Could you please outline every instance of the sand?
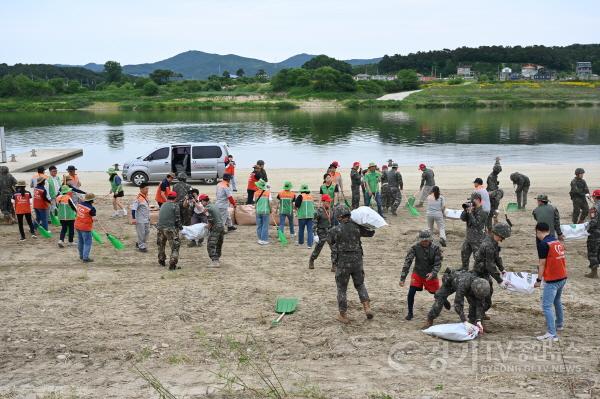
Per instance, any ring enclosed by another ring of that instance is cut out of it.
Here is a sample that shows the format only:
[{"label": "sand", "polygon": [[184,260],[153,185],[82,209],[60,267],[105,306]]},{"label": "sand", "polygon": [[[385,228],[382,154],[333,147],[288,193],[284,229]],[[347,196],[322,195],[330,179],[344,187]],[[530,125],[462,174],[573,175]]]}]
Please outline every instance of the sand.
[{"label": "sand", "polygon": [[[306,267],[310,253],[305,247],[257,246],[254,226],[248,226],[226,236],[221,269],[209,269],[206,248],[181,248],[179,271],[169,272],[157,265],[154,228],[151,235],[149,254],[134,251],[135,231],[124,219],[112,219],[109,199],[98,200],[99,216],[110,230],[124,241],[128,247],[119,253],[107,245],[94,245],[92,255],[97,261],[87,267],[77,261],[76,248],[57,249],[55,239],[19,242],[16,226],[0,225],[0,316],[0,398],[151,398],[159,396],[135,370],[149,371],[178,398],[223,397],[252,397],[250,389],[265,390],[261,375],[275,382],[274,372],[290,397],[321,398],[381,398],[394,397],[471,398],[596,397],[600,396],[598,308],[597,301],[598,280],[587,280],[586,241],[567,242],[569,281],[563,296],[567,323],[559,344],[541,346],[532,338],[546,330],[538,295],[509,294],[495,286],[494,305],[488,326],[491,331],[472,343],[446,343],[419,332],[432,301],[430,294],[417,293],[414,321],[404,321],[407,289],[397,286],[404,256],[419,230],[425,226],[424,217],[412,218],[404,208],[370,239],[364,239],[366,281],[376,318],[367,322],[352,284],[348,290],[350,326],[335,322],[336,300],[334,276],[329,270],[329,249],[325,248],[313,271]],[[574,165],[505,165],[500,184],[507,192],[502,204],[514,199],[508,175],[516,169],[532,177],[528,211],[511,215],[514,235],[503,243],[502,255],[507,269],[530,272],[537,261],[531,212],[534,195],[544,191],[561,211],[562,223],[569,223],[571,211],[568,189]],[[436,178],[451,208],[458,208],[470,191],[470,183],[476,175],[469,167],[436,167]],[[460,265],[460,246],[466,233],[463,222],[447,221],[448,247],[444,249],[444,268]],[[284,179],[310,184],[314,191],[320,182],[321,170],[281,170],[267,170],[276,189]],[[271,328],[277,296],[299,297],[298,312],[285,317],[280,327]],[[109,190],[106,173],[81,172],[83,188],[103,195]],[[408,195],[416,191],[419,181],[415,167],[401,166]],[[246,391],[217,377],[235,372],[248,387]],[[588,183],[598,182],[600,165],[585,165]],[[457,322],[454,311],[444,311],[436,323]],[[128,201],[138,189],[126,185]],[[214,195],[214,186],[198,186],[203,191]]]}]

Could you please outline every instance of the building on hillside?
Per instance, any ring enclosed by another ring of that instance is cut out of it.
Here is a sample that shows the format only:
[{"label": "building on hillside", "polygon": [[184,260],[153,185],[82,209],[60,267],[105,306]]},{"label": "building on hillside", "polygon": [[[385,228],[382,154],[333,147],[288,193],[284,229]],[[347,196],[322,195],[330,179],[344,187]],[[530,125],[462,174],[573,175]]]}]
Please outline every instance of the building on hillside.
[{"label": "building on hillside", "polygon": [[472,79],[474,78],[474,74],[472,70],[471,69],[471,65],[464,65],[464,64],[458,66],[456,76],[465,79]]},{"label": "building on hillside", "polygon": [[371,80],[384,81],[391,81],[396,80],[396,76],[394,75],[376,75],[362,74],[358,74],[353,77],[354,80],[359,81]]},{"label": "building on hillside", "polygon": [[354,80],[359,81],[369,80],[370,79],[370,75],[365,73],[366,74],[358,74],[354,76]]},{"label": "building on hillside", "polygon": [[502,81],[506,81],[511,79],[512,69],[508,67],[504,67],[501,71],[499,76],[499,80]]},{"label": "building on hillside", "polygon": [[539,68],[543,68],[542,67],[534,64],[523,64],[521,70],[521,75],[523,79],[533,79],[533,78],[537,73]]},{"label": "building on hillside", "polygon": [[588,80],[592,78],[592,63],[590,62],[577,62],[576,65],[576,75],[578,79],[584,80]]}]

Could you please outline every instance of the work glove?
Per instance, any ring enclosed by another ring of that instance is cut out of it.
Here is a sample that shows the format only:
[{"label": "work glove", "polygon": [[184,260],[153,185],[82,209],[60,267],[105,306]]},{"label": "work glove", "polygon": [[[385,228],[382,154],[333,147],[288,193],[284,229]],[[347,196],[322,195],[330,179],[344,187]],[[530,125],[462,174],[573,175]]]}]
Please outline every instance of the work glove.
[{"label": "work glove", "polygon": [[479,330],[478,327],[472,324],[467,321],[466,321],[463,323],[466,329],[466,330],[469,335],[475,335],[477,334]]},{"label": "work glove", "polygon": [[504,280],[499,284],[500,288],[505,289],[506,289],[511,285],[509,281],[505,280]]},{"label": "work glove", "polygon": [[590,194],[588,193],[586,194],[585,195],[586,199],[589,199],[587,200],[591,199]]},{"label": "work glove", "polygon": [[477,327],[479,331],[479,334],[483,334],[484,333],[484,329],[482,324],[481,321],[477,321],[476,324]]}]

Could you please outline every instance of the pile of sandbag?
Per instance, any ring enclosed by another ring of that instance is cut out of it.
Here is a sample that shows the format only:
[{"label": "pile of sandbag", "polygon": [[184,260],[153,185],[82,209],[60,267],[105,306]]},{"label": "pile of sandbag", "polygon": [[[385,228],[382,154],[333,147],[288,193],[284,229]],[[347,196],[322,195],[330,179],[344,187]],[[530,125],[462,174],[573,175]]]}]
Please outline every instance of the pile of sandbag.
[{"label": "pile of sandbag", "polygon": [[464,323],[452,323],[448,324],[441,324],[432,326],[422,331],[426,334],[450,341],[457,341],[459,342],[472,340],[478,336],[479,330],[474,326],[468,329]]},{"label": "pile of sandbag", "polygon": [[358,208],[351,211],[351,219],[356,223],[362,226],[372,229],[377,229],[388,225],[386,221],[375,211],[371,207],[362,206]]},{"label": "pile of sandbag", "polygon": [[563,234],[566,241],[585,239],[589,236],[587,229],[588,223],[584,223],[580,224],[573,224],[561,225],[561,229]]},{"label": "pile of sandbag", "polygon": [[509,283],[507,286],[507,290],[511,292],[527,294],[532,294],[535,290],[534,285],[538,276],[537,274],[525,272],[506,272],[503,276],[503,280],[505,280]]},{"label": "pile of sandbag", "polygon": [[243,226],[256,225],[256,218],[255,207],[252,205],[236,205],[234,215],[237,224]]}]

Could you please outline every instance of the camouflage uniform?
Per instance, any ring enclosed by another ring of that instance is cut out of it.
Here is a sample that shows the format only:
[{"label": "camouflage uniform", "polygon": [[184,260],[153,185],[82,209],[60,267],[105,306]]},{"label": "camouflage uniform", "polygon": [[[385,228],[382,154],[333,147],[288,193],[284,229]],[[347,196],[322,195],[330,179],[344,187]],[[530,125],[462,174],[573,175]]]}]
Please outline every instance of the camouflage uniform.
[{"label": "camouflage uniform", "polygon": [[351,181],[352,203],[352,209],[357,209],[360,205],[360,192],[362,180],[362,175],[359,170],[351,169]]},{"label": "camouflage uniform", "polygon": [[166,260],[165,247],[168,240],[171,251],[169,262],[169,269],[172,270],[176,268],[178,261],[180,245],[180,241],[179,232],[182,227],[180,217],[180,212],[178,203],[174,202],[166,202],[161,207],[159,213],[159,219],[157,224],[158,232],[158,259],[160,264],[164,266]]},{"label": "camouflage uniform", "polygon": [[491,299],[493,292],[493,288],[491,278],[493,278],[500,284],[503,280],[501,277],[500,272],[504,271],[503,262],[500,256],[500,248],[497,242],[490,236],[486,236],[474,256],[474,268],[473,273],[478,277],[486,279],[490,282],[490,296],[484,300],[484,305],[483,312],[487,311],[491,306]]},{"label": "camouflage uniform", "polygon": [[403,182],[401,174],[397,171],[397,167],[395,167],[386,173],[387,177],[388,185],[390,191],[391,203],[390,205],[392,214],[395,215],[397,210],[401,203],[402,199],[402,195],[401,190],[403,190]]},{"label": "camouflage uniform", "polygon": [[424,247],[419,243],[414,244],[409,250],[405,258],[404,265],[400,277],[400,281],[404,282],[408,275],[411,266],[414,260],[414,267],[413,272],[421,277],[425,278],[427,274],[432,273],[432,279],[435,279],[441,267],[441,263],[443,258],[441,248],[432,242],[429,246]]},{"label": "camouflage uniform", "polygon": [[530,186],[530,180],[527,176],[517,172],[510,174],[511,180],[515,186],[515,192],[519,209],[525,209],[527,202],[527,196]]},{"label": "camouflage uniform", "polygon": [[389,183],[387,179],[387,175],[388,171],[384,171],[386,172],[382,172],[381,179],[381,188],[382,204],[383,212],[386,213],[389,209],[391,205],[392,201],[391,200],[391,195],[389,185]]},{"label": "camouflage uniform", "polygon": [[311,255],[310,259],[313,261],[317,259],[325,243],[329,243],[331,254],[332,270],[336,269],[335,263],[336,257],[334,249],[331,244],[329,235],[332,225],[331,223],[332,213],[331,209],[326,211],[323,207],[319,207],[316,211],[313,220],[313,234],[318,235],[319,241],[316,245]]},{"label": "camouflage uniform", "polygon": [[560,217],[558,209],[552,205],[548,203],[544,203],[540,205],[533,210],[532,214],[534,218],[538,223],[542,222],[547,223],[550,228],[550,234],[558,237],[562,235],[562,231],[560,227]]},{"label": "camouflage uniform", "polygon": [[207,242],[207,249],[209,257],[213,261],[217,261],[220,259],[221,255],[225,232],[224,225],[219,209],[213,204],[209,204],[206,208],[208,215],[208,223],[211,227],[209,231]]},{"label": "camouflage uniform", "polygon": [[597,269],[600,264],[600,201],[596,200],[594,208],[595,210],[595,214],[588,224],[587,231],[589,235],[587,239],[587,253],[588,259],[590,263],[589,267],[592,269]]},{"label": "camouflage uniform", "polygon": [[487,224],[488,229],[491,229],[492,225],[492,220],[495,213],[499,207],[500,201],[503,197],[504,193],[499,187],[499,183],[498,176],[502,169],[499,160],[497,159],[494,165],[492,172],[488,177],[486,183],[487,185],[486,190],[488,191],[490,199],[490,211],[488,215]]},{"label": "camouflage uniform", "polygon": [[14,212],[11,201],[14,193],[14,188],[17,182],[15,178],[9,172],[9,168],[5,166],[0,166],[0,211],[3,215],[6,220],[10,220],[13,216]]},{"label": "camouflage uniform", "polygon": [[359,298],[362,304],[369,301],[367,289],[364,283],[363,256],[363,252],[361,242],[361,237],[372,237],[375,232],[367,229],[351,221],[339,223],[340,224],[332,229],[330,236],[331,244],[336,252],[336,263],[337,265],[335,278],[337,289],[337,300],[340,313],[345,313],[347,310],[347,288],[350,277],[352,277],[354,286],[358,292]]},{"label": "camouflage uniform", "polygon": [[[434,296],[434,303],[428,315],[428,320],[433,320],[439,316],[446,301],[449,296],[455,293],[454,302],[454,309],[462,322],[468,321],[471,323],[482,320],[484,315],[484,302],[476,298],[471,291],[471,283],[475,277],[471,272],[465,270],[453,271],[447,269],[442,278],[442,284]],[[466,298],[469,304],[468,320],[464,313],[464,299]]]},{"label": "camouflage uniform", "polygon": [[434,172],[431,168],[425,168],[422,172],[420,187],[421,192],[420,194],[420,198],[418,198],[416,206],[422,206],[424,201],[431,192],[432,189],[435,184]]},{"label": "camouflage uniform", "polygon": [[476,252],[485,236],[485,229],[488,217],[488,213],[481,207],[472,207],[471,212],[463,211],[460,217],[466,224],[466,237],[461,249],[462,270],[469,270],[469,262],[470,256]]},{"label": "camouflage uniform", "polygon": [[573,204],[573,208],[572,221],[573,224],[582,223],[588,215],[589,211],[589,207],[586,198],[586,194],[589,194],[589,190],[586,181],[582,178],[575,177],[571,182],[570,196]]},{"label": "camouflage uniform", "polygon": [[191,225],[191,221],[193,210],[189,203],[188,196],[189,192],[192,190],[192,186],[187,183],[180,177],[178,182],[173,186],[173,191],[177,192],[177,196],[176,201],[178,203],[180,212],[180,219],[183,226],[187,226]]}]

